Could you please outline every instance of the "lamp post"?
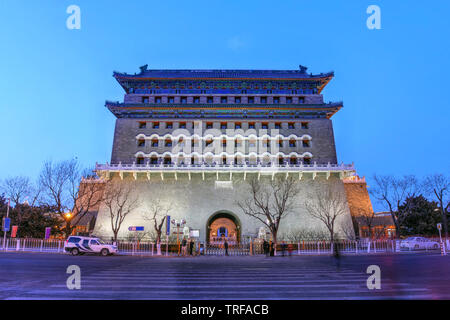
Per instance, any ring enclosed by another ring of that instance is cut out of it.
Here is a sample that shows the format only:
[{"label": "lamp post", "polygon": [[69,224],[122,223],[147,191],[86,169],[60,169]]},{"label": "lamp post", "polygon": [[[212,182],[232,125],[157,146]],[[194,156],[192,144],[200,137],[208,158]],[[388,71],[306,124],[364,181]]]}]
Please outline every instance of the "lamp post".
[{"label": "lamp post", "polygon": [[[72,219],[72,213],[70,212],[68,212],[64,214],[64,217],[66,221],[66,234],[69,231],[67,227],[68,227],[69,224],[71,219]],[[69,235],[73,232],[69,232],[71,233],[66,235],[69,236],[71,236]]]},{"label": "lamp post", "polygon": [[186,220],[183,219],[179,220],[172,219],[171,222],[171,223],[177,227],[177,239],[178,255],[180,255],[180,250],[179,231],[180,227],[186,224]]},{"label": "lamp post", "polygon": [[[3,230],[4,234],[3,241],[3,249],[6,249],[6,235],[7,231],[5,230]],[[10,198],[8,198],[8,200],[7,213],[6,218],[9,218],[9,214],[10,202]]]}]

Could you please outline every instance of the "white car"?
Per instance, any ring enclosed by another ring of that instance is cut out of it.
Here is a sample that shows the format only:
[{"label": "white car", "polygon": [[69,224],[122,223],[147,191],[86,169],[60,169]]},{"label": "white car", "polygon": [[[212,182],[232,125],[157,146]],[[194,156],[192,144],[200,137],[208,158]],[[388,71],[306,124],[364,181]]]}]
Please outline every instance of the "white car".
[{"label": "white car", "polygon": [[400,244],[400,248],[402,249],[413,250],[438,249],[440,246],[438,242],[422,237],[409,237],[409,238],[402,240]]},{"label": "white car", "polygon": [[105,244],[101,239],[93,237],[73,236],[69,236],[65,243],[64,247],[64,251],[70,253],[75,256],[80,254],[91,253],[99,254],[103,256],[114,254],[118,252],[117,246],[113,245]]}]

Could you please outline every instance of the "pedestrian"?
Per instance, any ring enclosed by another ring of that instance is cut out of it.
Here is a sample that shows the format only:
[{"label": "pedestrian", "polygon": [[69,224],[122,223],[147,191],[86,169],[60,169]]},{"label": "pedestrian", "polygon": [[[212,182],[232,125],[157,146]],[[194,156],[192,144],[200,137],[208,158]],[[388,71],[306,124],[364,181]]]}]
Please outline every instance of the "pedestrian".
[{"label": "pedestrian", "polygon": [[291,257],[292,256],[293,246],[291,243],[289,244],[288,245],[288,249],[289,257]]},{"label": "pedestrian", "polygon": [[194,242],[191,238],[189,245],[189,255],[193,256],[191,255],[193,255]]},{"label": "pedestrian", "polygon": [[263,243],[263,250],[265,255],[267,256],[269,255],[269,251],[268,244],[266,240],[264,240]]},{"label": "pedestrian", "polygon": [[274,244],[271,240],[269,244],[270,256],[274,256],[275,248],[274,249]]},{"label": "pedestrian", "polygon": [[228,243],[226,239],[225,240],[224,245],[225,251],[225,255],[228,256]]},{"label": "pedestrian", "polygon": [[185,238],[183,238],[182,243],[182,255],[185,256],[187,251],[187,242]]},{"label": "pedestrian", "polygon": [[285,255],[286,245],[284,241],[281,242],[281,246],[282,256],[284,257]]},{"label": "pedestrian", "polygon": [[336,266],[338,271],[340,270],[340,262],[341,256],[339,248],[337,241],[335,241],[331,244],[333,244],[333,254]]}]

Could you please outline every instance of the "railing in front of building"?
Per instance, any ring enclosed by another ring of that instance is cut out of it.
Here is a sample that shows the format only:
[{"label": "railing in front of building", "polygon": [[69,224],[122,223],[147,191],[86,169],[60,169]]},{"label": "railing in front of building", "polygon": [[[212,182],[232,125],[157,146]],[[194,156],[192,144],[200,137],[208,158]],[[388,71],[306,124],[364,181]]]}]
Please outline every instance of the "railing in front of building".
[{"label": "railing in front of building", "polygon": [[[237,244],[229,244],[227,251],[224,244],[206,243],[198,241],[194,243],[192,250],[192,255],[210,255],[223,256],[228,250],[228,255],[233,256],[262,255],[266,253],[262,242],[258,241],[246,242],[241,242]],[[116,244],[121,255],[156,256],[160,255],[178,256],[191,255],[188,245],[185,251],[175,243],[169,243],[166,247],[166,243],[161,243],[159,252],[155,242],[145,241],[118,241]],[[400,240],[380,239],[382,240],[338,240],[334,244],[340,253],[349,254],[380,253],[391,253],[400,252]],[[0,239],[0,251],[59,253],[67,253],[64,249],[65,240],[53,239],[7,238],[5,247],[3,244],[3,239]],[[333,253],[333,248],[330,241],[298,241],[294,242],[285,242],[284,250],[280,241],[277,246],[276,255],[328,255]],[[439,248],[425,248],[420,251],[434,251],[439,250]]]},{"label": "railing in front of building", "polygon": [[96,164],[96,171],[162,171],[160,170],[169,171],[186,170],[199,171],[215,171],[219,170],[230,171],[262,171],[266,170],[277,171],[307,171],[316,172],[321,171],[325,172],[330,171],[354,171],[354,164],[333,164],[329,163],[325,164],[317,164],[315,161],[314,164],[292,164],[288,163],[280,164],[266,164],[260,163],[256,164],[244,163],[240,164],[234,163],[230,164],[208,163],[204,162],[200,164],[179,164],[175,163],[167,164],[163,163],[157,164],[152,164],[148,163],[144,164],[138,164],[134,163],[130,164],[123,164],[119,162],[118,164]]}]

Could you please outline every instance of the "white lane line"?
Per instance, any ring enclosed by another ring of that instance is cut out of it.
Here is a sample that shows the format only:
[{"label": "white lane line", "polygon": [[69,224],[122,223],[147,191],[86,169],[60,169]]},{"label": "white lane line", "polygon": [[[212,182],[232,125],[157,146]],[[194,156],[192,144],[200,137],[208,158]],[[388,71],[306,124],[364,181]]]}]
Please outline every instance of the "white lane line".
[{"label": "white lane line", "polygon": [[[320,288],[341,287],[348,288],[351,292],[351,290],[357,288],[364,287],[363,285],[359,286],[350,285],[342,284],[285,284],[281,285],[273,284],[250,284],[246,285],[240,284],[239,285],[217,284],[206,285],[204,284],[200,285],[196,284],[192,285],[180,284],[167,285],[143,284],[137,284],[132,286],[125,284],[101,284],[97,283],[93,284],[83,284],[82,282],[81,287],[84,288],[144,288],[158,289],[171,288],[175,289],[188,288],[194,289],[205,288],[221,288],[223,291],[227,288],[237,291],[241,288],[253,288],[257,289],[266,288]],[[420,288],[407,288],[408,291],[425,291],[428,289]],[[65,287],[65,285],[54,285],[51,287]]]}]

